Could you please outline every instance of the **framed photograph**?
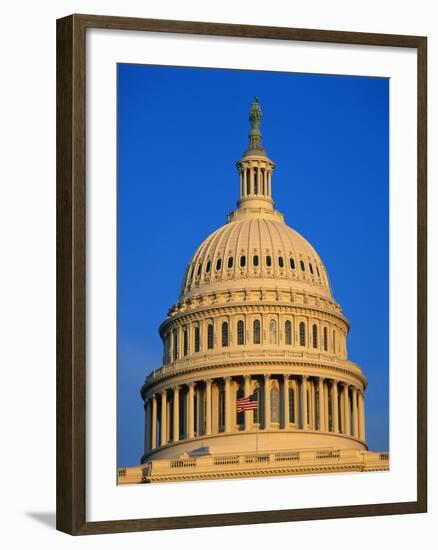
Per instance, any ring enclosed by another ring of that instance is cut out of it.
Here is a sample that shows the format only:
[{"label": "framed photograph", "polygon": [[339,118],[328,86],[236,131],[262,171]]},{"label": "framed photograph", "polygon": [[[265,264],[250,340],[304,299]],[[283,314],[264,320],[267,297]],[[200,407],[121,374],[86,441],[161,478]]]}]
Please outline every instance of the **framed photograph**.
[{"label": "framed photograph", "polygon": [[57,21],[57,529],[74,535],[426,512],[427,508],[426,377],[426,241],[427,89],[426,37],[80,15],[73,15]]}]

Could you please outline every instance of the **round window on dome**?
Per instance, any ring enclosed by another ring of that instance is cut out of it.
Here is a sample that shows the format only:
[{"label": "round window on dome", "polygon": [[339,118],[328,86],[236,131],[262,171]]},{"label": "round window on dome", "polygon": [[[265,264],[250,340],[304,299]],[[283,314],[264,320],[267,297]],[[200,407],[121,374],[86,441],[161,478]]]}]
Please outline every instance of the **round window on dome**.
[{"label": "round window on dome", "polygon": [[282,256],[279,256],[278,259],[278,264],[280,268],[283,268],[284,266],[284,260]]},{"label": "round window on dome", "polygon": [[256,267],[259,265],[259,257],[258,255],[254,255],[253,258],[253,266]]},{"label": "round window on dome", "polygon": [[221,258],[218,258],[216,262],[216,269],[218,272],[221,268],[222,261]]},{"label": "round window on dome", "polygon": [[290,261],[290,268],[294,270],[295,268],[295,262],[293,258],[291,256]]},{"label": "round window on dome", "polygon": [[272,259],[270,255],[267,255],[266,258],[266,263],[267,267],[271,267],[272,265]]},{"label": "round window on dome", "polygon": [[304,272],[305,270],[305,265],[303,261],[301,259],[300,261],[300,266],[302,271]]},{"label": "round window on dome", "polygon": [[240,258],[240,267],[245,267],[246,263],[246,256],[244,255],[243,254]]},{"label": "round window on dome", "polygon": [[231,255],[228,259],[228,261],[227,265],[229,269],[233,267],[233,258]]},{"label": "round window on dome", "polygon": [[211,261],[209,260],[206,265],[206,273],[209,273],[210,271],[211,265]]},{"label": "round window on dome", "polygon": [[202,269],[202,264],[201,262],[198,266],[197,275],[199,277],[201,273]]}]

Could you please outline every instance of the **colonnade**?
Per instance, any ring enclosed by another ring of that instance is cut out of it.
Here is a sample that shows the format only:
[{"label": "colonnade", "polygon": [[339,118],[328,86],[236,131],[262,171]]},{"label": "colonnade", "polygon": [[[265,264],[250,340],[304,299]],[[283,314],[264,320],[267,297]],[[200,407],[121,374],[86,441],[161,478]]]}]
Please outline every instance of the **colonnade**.
[{"label": "colonnade", "polygon": [[[349,383],[328,378],[303,375],[275,374],[241,375],[212,378],[169,387],[146,397],[145,406],[145,453],[167,444],[196,437],[216,434],[259,430],[297,430],[339,433],[365,441],[364,393],[362,389]],[[251,396],[252,401],[257,401],[257,410],[237,414],[236,409],[237,398]]]},{"label": "colonnade", "polygon": [[254,167],[248,168],[242,167],[240,172],[241,198],[251,195],[258,195],[271,197],[271,182],[272,174],[271,169],[267,168]]}]

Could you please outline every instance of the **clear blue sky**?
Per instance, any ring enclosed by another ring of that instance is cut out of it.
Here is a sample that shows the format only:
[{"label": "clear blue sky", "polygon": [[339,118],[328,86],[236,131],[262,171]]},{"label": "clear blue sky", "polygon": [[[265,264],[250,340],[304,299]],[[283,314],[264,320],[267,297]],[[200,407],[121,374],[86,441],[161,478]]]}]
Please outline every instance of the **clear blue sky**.
[{"label": "clear blue sky", "polygon": [[388,339],[389,215],[389,83],[388,79],[189,68],[142,66],[119,64],[118,69],[118,465],[137,465],[142,454],[144,413],[139,391],[147,373],[161,365],[162,349],[157,327],[165,319],[168,308],[177,300],[184,270],[197,246],[214,230],[225,223],[226,214],[233,209],[238,198],[239,181],[235,165],[247,146],[248,110],[254,95],[258,96],[263,110],[262,129],[265,147],[277,166],[273,178],[273,195],[277,208],[285,214],[286,222],[311,242],[327,266],[335,297],[352,325],[348,340],[349,357],[363,368],[369,382],[366,398],[367,439],[371,450],[388,450]]}]

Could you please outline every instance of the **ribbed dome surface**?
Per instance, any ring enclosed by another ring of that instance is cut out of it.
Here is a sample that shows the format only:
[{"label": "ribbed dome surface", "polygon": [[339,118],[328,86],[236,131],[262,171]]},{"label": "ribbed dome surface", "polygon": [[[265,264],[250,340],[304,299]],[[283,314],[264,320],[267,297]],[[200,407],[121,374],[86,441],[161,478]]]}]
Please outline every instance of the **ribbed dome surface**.
[{"label": "ribbed dome surface", "polygon": [[282,288],[290,288],[299,287],[323,296],[331,297],[330,286],[324,265],[315,250],[301,235],[285,224],[280,215],[272,215],[244,216],[224,225],[207,237],[194,254],[186,272],[181,291],[182,295],[197,294],[201,291],[209,291],[226,286],[230,287],[230,282],[241,280],[241,286],[276,286]]}]

